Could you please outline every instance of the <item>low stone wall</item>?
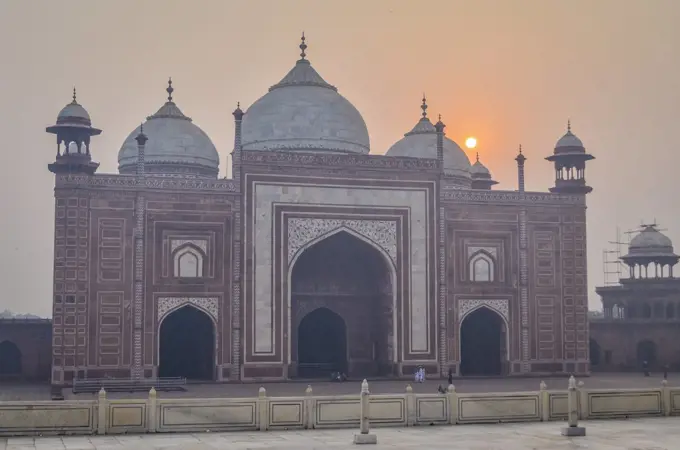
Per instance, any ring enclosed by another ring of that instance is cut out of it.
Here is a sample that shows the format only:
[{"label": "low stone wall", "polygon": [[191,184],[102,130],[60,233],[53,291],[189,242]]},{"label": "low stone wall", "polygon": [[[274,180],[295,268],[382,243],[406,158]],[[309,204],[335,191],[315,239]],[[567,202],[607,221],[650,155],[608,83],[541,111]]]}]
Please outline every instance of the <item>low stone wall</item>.
[{"label": "low stone wall", "polygon": [[[153,389],[145,399],[108,400],[103,390],[96,400],[35,402],[0,402],[0,435],[8,436],[27,435],[147,433],[290,429],[329,428],[358,428],[360,419],[360,394],[343,396],[315,396],[310,386],[304,395],[297,397],[268,397],[262,387],[257,398],[201,399],[183,398],[159,399]],[[548,391],[542,382],[538,390],[534,392],[458,394],[452,385],[445,394],[414,394],[409,385],[403,394],[369,395],[371,427],[433,425],[565,420],[567,416],[567,391]],[[680,415],[680,388],[671,388],[664,383],[657,389],[586,390],[581,382],[578,388],[578,414],[580,419],[592,419]]]}]

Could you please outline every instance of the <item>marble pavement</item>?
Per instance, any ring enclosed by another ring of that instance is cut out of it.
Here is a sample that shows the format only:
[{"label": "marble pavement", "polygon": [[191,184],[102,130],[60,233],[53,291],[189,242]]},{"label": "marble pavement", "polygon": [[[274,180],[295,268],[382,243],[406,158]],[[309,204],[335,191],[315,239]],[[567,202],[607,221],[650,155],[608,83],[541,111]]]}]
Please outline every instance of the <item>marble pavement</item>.
[{"label": "marble pavement", "polygon": [[[413,449],[424,450],[437,449],[460,450],[551,450],[571,449],[608,450],[620,449],[635,450],[677,450],[680,446],[680,418],[641,419],[579,422],[587,427],[588,436],[581,438],[566,438],[559,435],[562,422],[486,425],[472,425],[402,428],[381,428],[373,429],[378,438],[378,445],[369,447],[373,449]],[[357,430],[327,430],[182,434],[153,434],[144,435],[14,438],[0,438],[0,450],[111,449],[149,450],[154,449],[196,450],[203,449],[231,449],[235,450],[258,449],[301,449],[351,449],[353,435]]]}]

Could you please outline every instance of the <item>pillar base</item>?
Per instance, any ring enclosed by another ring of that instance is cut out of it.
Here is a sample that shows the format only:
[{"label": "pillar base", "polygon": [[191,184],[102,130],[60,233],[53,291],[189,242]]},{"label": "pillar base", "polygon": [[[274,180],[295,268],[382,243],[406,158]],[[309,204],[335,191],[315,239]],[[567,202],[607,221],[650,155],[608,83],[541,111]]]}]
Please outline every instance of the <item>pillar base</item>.
[{"label": "pillar base", "polygon": [[571,427],[563,427],[561,430],[561,434],[562,436],[571,437],[579,437],[586,436],[586,431],[585,427],[573,426],[569,426]]},{"label": "pillar base", "polygon": [[377,436],[374,434],[355,434],[353,443],[357,445],[372,444],[377,444]]}]

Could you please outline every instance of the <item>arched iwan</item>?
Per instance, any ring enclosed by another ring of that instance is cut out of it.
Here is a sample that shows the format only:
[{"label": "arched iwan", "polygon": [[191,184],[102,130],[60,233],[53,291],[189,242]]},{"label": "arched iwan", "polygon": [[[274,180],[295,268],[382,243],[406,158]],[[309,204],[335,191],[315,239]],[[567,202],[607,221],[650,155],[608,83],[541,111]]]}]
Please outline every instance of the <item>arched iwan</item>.
[{"label": "arched iwan", "polygon": [[[398,343],[400,339],[402,323],[398,322],[397,313],[397,275],[396,266],[389,254],[384,248],[365,236],[351,229],[341,226],[309,240],[299,247],[290,260],[288,265],[286,277],[287,281],[287,293],[285,309],[288,312],[287,317],[287,329],[292,331],[292,275],[295,264],[299,258],[306,250],[329,237],[343,232],[353,237],[370,246],[383,256],[390,277],[392,301],[392,318],[393,328],[392,351],[392,359],[395,364],[404,358],[402,348],[402,355],[398,356]],[[292,345],[291,332],[287,338],[287,364],[292,364]]]}]

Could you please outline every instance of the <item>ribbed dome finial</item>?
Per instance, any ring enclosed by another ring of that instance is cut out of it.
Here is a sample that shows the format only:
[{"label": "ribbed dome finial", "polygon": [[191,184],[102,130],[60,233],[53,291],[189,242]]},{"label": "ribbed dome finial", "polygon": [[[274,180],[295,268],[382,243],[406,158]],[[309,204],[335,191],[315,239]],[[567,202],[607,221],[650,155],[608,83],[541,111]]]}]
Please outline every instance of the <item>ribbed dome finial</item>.
[{"label": "ribbed dome finial", "polygon": [[476,162],[479,162],[480,161],[479,156],[479,152],[476,152]]},{"label": "ribbed dome finial", "polygon": [[305,60],[306,56],[306,52],[307,46],[305,42],[306,40],[305,35],[303,30],[301,38],[301,43],[298,47],[302,50],[301,51],[300,55],[302,60]]},{"label": "ribbed dome finial", "polygon": [[567,128],[567,132],[570,133],[571,133],[571,123],[570,119],[568,119]]},{"label": "ribbed dome finial", "polygon": [[172,93],[174,92],[174,88],[172,86],[172,80],[170,76],[168,82],[168,88],[167,86],[166,91],[168,94],[168,102],[173,102],[173,100]]},{"label": "ribbed dome finial", "polygon": [[77,104],[76,93],[76,88],[75,85],[73,89],[72,104]]}]

